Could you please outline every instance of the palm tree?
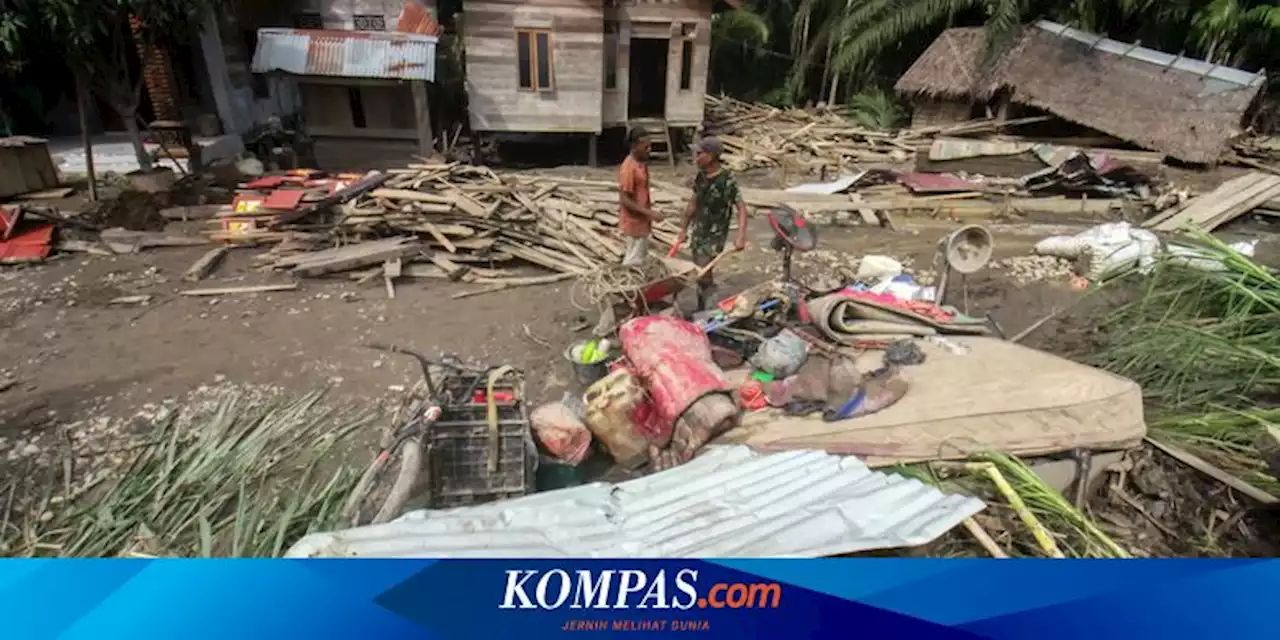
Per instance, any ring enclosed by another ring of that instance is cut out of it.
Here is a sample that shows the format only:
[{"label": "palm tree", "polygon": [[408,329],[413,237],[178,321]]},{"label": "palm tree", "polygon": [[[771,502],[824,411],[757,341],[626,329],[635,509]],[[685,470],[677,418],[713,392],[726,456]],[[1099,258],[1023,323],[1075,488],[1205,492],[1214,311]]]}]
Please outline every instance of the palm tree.
[{"label": "palm tree", "polygon": [[[1013,41],[1021,25],[1043,17],[1087,31],[1169,52],[1252,69],[1280,66],[1280,7],[1267,0],[751,0],[749,9],[722,15],[713,25],[713,74],[766,85],[754,93],[761,93],[781,84],[794,102],[813,97],[835,103],[838,96],[851,96],[865,89],[885,86],[941,31],[950,26],[982,26],[987,34],[984,61],[990,64]],[[752,74],[742,74],[740,69],[753,69]],[[774,69],[786,76],[775,79]]]},{"label": "palm tree", "polygon": [[1242,0],[1214,0],[1193,15],[1192,22],[1194,43],[1202,50],[1208,61],[1231,65],[1242,65],[1250,53],[1262,53],[1267,51],[1280,33],[1280,6]]}]

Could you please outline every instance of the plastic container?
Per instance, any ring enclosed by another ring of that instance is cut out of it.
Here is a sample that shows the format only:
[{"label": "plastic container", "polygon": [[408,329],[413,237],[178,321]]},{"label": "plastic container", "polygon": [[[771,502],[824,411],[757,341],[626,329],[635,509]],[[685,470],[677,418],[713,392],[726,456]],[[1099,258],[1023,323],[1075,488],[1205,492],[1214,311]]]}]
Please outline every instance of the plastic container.
[{"label": "plastic container", "polygon": [[587,426],[617,463],[626,468],[636,468],[648,461],[648,440],[635,429],[634,411],[646,394],[633,375],[625,369],[618,369],[590,386],[585,393],[587,408]]},{"label": "plastic container", "polygon": [[536,481],[536,490],[540,492],[579,486],[585,483],[585,475],[581,465],[566,464],[549,457],[544,456],[539,459]]},{"label": "plastic container", "polygon": [[[524,401],[523,382],[509,377],[498,382],[494,389],[498,418],[496,471],[488,470],[489,456],[494,452],[487,416],[486,390],[487,374],[449,377],[444,384],[450,396],[461,399],[442,407],[441,417],[427,430],[429,491],[431,508],[448,508],[523,496],[534,490],[538,457]],[[462,398],[467,389],[473,390],[472,397]]]},{"label": "plastic container", "polygon": [[583,341],[572,344],[564,351],[564,359],[569,362],[573,372],[575,380],[581,388],[586,388],[608,375],[608,364],[610,359],[608,353],[609,345],[607,341],[601,341],[601,354],[597,356],[595,360],[588,362],[583,362],[583,353],[593,341]]}]

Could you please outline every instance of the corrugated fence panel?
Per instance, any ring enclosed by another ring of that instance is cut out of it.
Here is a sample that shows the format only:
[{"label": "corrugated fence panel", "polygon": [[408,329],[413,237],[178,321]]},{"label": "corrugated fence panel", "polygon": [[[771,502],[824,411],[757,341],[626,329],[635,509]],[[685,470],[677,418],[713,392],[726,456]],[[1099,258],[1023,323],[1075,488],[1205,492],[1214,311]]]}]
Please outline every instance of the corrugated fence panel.
[{"label": "corrugated fence panel", "polygon": [[870,470],[858,458],[834,456],[820,451],[796,451],[762,455],[742,446],[715,447],[683,466],[617,485],[598,483],[472,507],[415,511],[389,523],[305,537],[286,554],[292,557],[818,557],[928,543],[984,508],[982,501],[967,496],[949,495],[919,481]]}]

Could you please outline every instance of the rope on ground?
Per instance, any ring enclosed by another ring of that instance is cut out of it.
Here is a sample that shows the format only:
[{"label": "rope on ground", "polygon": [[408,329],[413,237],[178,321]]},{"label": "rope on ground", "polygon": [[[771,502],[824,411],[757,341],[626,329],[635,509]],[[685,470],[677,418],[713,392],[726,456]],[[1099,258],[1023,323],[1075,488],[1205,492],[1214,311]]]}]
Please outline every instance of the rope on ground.
[{"label": "rope on ground", "polygon": [[671,275],[670,269],[660,260],[650,259],[638,265],[606,264],[583,274],[576,279],[570,290],[570,302],[581,311],[599,310],[618,300],[633,304],[641,300],[645,288],[649,285],[667,278]]}]

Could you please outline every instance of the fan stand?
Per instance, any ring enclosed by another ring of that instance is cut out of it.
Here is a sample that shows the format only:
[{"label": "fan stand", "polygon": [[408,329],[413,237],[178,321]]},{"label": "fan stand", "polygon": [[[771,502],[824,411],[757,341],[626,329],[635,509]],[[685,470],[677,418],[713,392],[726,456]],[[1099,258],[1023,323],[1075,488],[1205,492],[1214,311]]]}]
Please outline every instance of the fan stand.
[{"label": "fan stand", "polygon": [[[945,252],[940,250],[935,256],[934,264],[936,265],[941,262],[939,281],[936,292],[936,299],[935,303],[940,306],[945,305],[946,295],[951,274],[953,270]],[[959,273],[961,284],[963,299],[963,311],[967,316],[969,313],[969,305],[967,281],[967,274]]]},{"label": "fan stand", "polygon": [[[939,273],[939,283],[937,287],[935,304],[944,305],[952,270],[960,274],[963,297],[963,311],[966,315],[970,314],[967,280],[967,275],[976,272],[985,266],[990,259],[992,242],[990,234],[985,228],[975,225],[969,225],[944,237],[939,241],[933,262],[935,268]],[[962,253],[959,266],[953,263],[953,251],[959,247],[977,248],[978,253],[976,258]]]},{"label": "fan stand", "polygon": [[782,260],[782,281],[788,283],[794,283],[792,276],[792,259],[794,251],[794,247],[790,243],[782,242],[783,247],[781,248]]}]

